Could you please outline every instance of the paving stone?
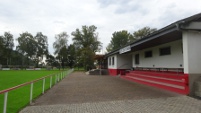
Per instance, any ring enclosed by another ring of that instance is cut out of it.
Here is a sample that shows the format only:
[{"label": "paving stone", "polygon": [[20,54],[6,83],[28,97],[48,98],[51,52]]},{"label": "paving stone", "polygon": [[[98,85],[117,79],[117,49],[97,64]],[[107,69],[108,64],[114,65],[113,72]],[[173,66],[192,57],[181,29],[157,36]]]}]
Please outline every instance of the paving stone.
[{"label": "paving stone", "polygon": [[19,113],[200,113],[201,109],[201,101],[187,96],[181,95],[160,89],[155,88],[131,82],[121,79],[117,77],[105,76],[86,75],[81,72],[74,72],[52,88],[43,95],[34,101],[34,103],[30,106],[28,106]]},{"label": "paving stone", "polygon": [[53,105],[31,106],[27,107],[20,112],[21,113],[200,113],[201,109],[201,101],[192,98],[187,96],[179,96],[179,97],[159,98],[152,99],[136,100],[124,100],[114,101],[102,102],[82,103],[75,104],[55,105]]}]

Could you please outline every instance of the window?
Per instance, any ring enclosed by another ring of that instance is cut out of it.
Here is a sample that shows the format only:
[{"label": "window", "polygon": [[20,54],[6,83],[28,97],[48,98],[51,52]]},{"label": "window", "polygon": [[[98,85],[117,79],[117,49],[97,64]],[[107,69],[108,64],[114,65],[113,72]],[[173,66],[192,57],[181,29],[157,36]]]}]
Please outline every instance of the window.
[{"label": "window", "polygon": [[109,65],[111,65],[111,57],[109,57]]},{"label": "window", "polygon": [[112,65],[114,65],[114,57],[112,57]]},{"label": "window", "polygon": [[152,51],[145,51],[145,58],[153,57],[152,56]]},{"label": "window", "polygon": [[171,53],[171,48],[169,47],[163,47],[165,48],[161,48],[159,49],[160,53],[160,56],[166,55],[170,55]]},{"label": "window", "polygon": [[136,54],[135,57],[135,64],[139,64],[139,54]]}]

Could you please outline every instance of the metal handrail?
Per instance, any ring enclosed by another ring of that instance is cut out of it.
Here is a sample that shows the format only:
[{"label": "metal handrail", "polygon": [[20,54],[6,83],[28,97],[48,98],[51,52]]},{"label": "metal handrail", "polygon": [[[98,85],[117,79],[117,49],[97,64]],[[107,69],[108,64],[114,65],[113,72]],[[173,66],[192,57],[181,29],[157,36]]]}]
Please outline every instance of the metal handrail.
[{"label": "metal handrail", "polygon": [[31,85],[30,90],[30,104],[32,103],[33,89],[33,85],[34,83],[39,81],[42,80],[43,80],[43,84],[42,89],[43,87],[42,94],[44,94],[45,88],[45,80],[46,78],[50,78],[50,89],[52,86],[52,76],[56,76],[55,79],[55,84],[61,80],[67,75],[74,71],[72,68],[71,70],[60,72],[62,73],[55,73],[51,75],[48,75],[44,77],[42,77],[38,79],[28,82],[12,87],[7,89],[3,90],[0,91],[0,94],[4,94],[4,100],[3,109],[3,113],[6,113],[7,108],[7,104],[8,92],[19,88],[25,86],[29,85],[29,84]]},{"label": "metal handrail", "polygon": [[[42,77],[38,79],[28,82],[15,86],[7,89],[3,90],[0,91],[0,94],[2,94],[6,92],[8,92],[12,90],[14,90],[27,85],[33,83],[34,83],[45,78],[48,78],[52,76],[56,76],[53,74],[52,75],[48,75],[44,77]],[[55,74],[56,74],[56,73],[55,72]]]}]

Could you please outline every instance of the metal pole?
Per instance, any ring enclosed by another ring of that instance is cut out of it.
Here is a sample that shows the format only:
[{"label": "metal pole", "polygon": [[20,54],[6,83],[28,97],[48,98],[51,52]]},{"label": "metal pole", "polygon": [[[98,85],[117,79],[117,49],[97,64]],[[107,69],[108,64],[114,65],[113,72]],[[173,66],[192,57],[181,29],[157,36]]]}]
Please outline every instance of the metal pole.
[{"label": "metal pole", "polygon": [[52,75],[50,78],[50,89],[52,85]]},{"label": "metal pole", "polygon": [[57,82],[59,82],[59,73],[57,76]]},{"label": "metal pole", "polygon": [[8,92],[5,92],[4,95],[4,104],[3,113],[6,113],[7,106],[7,102]]},{"label": "metal pole", "polygon": [[55,75],[55,85],[57,82],[57,75]]},{"label": "metal pole", "polygon": [[30,105],[32,103],[32,99],[33,91],[33,83],[31,83],[30,92]]},{"label": "metal pole", "polygon": [[44,94],[45,86],[45,77],[43,80],[43,89],[42,94]]}]

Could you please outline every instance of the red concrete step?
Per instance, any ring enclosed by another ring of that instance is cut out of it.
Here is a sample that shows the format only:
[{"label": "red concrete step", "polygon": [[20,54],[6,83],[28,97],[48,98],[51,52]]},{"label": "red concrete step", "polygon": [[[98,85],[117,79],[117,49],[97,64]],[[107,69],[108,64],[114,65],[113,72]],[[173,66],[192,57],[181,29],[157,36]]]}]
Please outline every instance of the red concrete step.
[{"label": "red concrete step", "polygon": [[154,77],[158,76],[156,77],[162,77],[167,78],[180,80],[181,79],[185,79],[185,81],[188,81],[187,77],[188,79],[187,75],[183,74],[177,75],[179,74],[174,74],[170,73],[172,74],[167,73],[157,72],[148,72],[144,71],[146,72],[142,71],[132,71],[129,73],[126,74],[131,74],[135,76],[136,74],[140,75],[138,74],[143,75],[156,76]]},{"label": "red concrete step", "polygon": [[174,72],[168,72],[154,71],[130,71],[130,73],[134,73],[147,74],[151,74],[164,75],[182,75],[185,73],[181,72],[178,73]]},{"label": "red concrete step", "polygon": [[179,72],[167,71],[147,71],[149,70],[145,71],[135,70],[130,72],[134,72],[145,73],[151,73],[149,72],[155,73],[159,73],[172,74],[178,74],[176,75],[185,74],[183,72]]},{"label": "red concrete step", "polygon": [[181,88],[177,87],[170,87],[171,85],[170,83],[170,86],[169,86],[162,84],[157,84],[150,81],[146,81],[138,79],[132,78],[125,76],[121,76],[121,78],[134,82],[140,83],[141,84],[145,84],[151,86],[152,86],[163,89],[175,92],[182,94],[186,94],[185,95],[189,94],[189,88],[187,87],[179,87]]},{"label": "red concrete step", "polygon": [[169,73],[171,74],[167,73],[154,72],[140,71],[133,71],[129,73],[128,72],[125,76],[121,76],[121,78],[128,80],[129,80],[140,83],[145,84],[156,87],[165,89],[179,93],[183,94],[187,94],[189,93],[188,80],[188,75],[182,74],[184,75],[180,75]]},{"label": "red concrete step", "polygon": [[153,81],[161,82],[177,85],[182,86],[186,85],[186,83],[185,79],[175,79],[162,77],[154,76],[144,75],[134,74],[136,75],[130,74],[129,74],[126,76],[132,78],[132,77],[145,79]]}]

